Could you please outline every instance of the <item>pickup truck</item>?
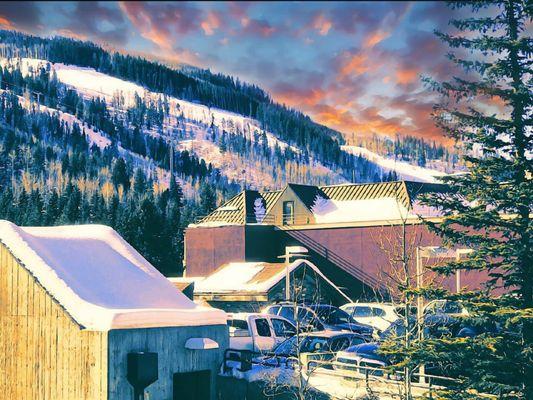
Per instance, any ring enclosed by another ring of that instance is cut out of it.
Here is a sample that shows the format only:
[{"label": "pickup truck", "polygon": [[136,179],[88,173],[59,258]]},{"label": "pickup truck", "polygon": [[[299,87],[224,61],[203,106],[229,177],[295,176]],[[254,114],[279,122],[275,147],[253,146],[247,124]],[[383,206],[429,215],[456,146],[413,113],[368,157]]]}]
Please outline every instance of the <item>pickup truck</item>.
[{"label": "pickup truck", "polygon": [[229,313],[227,323],[229,328],[230,344],[230,349],[241,350],[248,350],[259,353],[272,351],[277,345],[296,333],[296,329],[292,323],[283,317],[257,313]]}]

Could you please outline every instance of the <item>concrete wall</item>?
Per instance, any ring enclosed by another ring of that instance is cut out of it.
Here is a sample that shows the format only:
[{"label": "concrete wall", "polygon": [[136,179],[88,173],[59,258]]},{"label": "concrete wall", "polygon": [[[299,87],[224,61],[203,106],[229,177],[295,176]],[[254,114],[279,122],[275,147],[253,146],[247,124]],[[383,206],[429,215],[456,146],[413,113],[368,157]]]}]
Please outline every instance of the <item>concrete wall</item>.
[{"label": "concrete wall", "polygon": [[[216,377],[223,359],[223,352],[229,345],[228,329],[226,325],[218,325],[216,326],[151,328],[145,329],[111,330],[108,335],[109,375],[109,400],[120,400],[133,398],[133,390],[127,379],[127,354],[131,352],[145,351],[158,353],[158,380],[146,389],[146,399],[157,400],[173,400],[173,373],[211,370],[212,399],[215,400],[216,382]],[[200,337],[209,338],[219,343],[219,349],[203,350],[190,350],[185,348],[185,342],[192,337]]]}]

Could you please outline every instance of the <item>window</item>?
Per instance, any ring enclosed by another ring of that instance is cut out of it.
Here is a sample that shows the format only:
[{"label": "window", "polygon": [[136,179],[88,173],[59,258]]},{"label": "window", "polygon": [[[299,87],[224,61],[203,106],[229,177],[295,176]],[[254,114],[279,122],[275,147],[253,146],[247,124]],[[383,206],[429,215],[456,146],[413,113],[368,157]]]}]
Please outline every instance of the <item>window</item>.
[{"label": "window", "polygon": [[334,339],[330,347],[330,351],[335,352],[343,350],[349,347],[350,343],[348,339],[349,338],[343,337],[338,339]]},{"label": "window", "polygon": [[277,315],[281,307],[279,306],[273,306],[268,309],[268,314],[273,315]]},{"label": "window", "polygon": [[362,344],[367,342],[364,339],[358,336],[354,336],[349,339],[350,340],[349,347]]},{"label": "window", "polygon": [[292,336],[296,334],[296,331],[294,327],[288,322],[287,321],[275,318],[271,319],[275,335],[278,337],[288,337]]},{"label": "window", "polygon": [[335,307],[327,306],[320,306],[314,309],[317,314],[320,321],[329,324],[333,325],[347,323],[352,323],[354,322],[350,316],[344,311]]},{"label": "window", "polygon": [[297,310],[297,316],[299,323],[303,324],[304,325],[308,325],[314,322],[315,316],[310,310],[304,308],[298,307]]},{"label": "window", "polygon": [[385,311],[383,309],[379,308],[372,308],[372,314],[377,317],[384,317],[385,315]]},{"label": "window", "polygon": [[289,320],[294,321],[294,308],[291,306],[282,306],[279,315]]},{"label": "window", "polygon": [[357,306],[356,308],[355,306],[352,316],[357,318],[358,317],[371,317],[372,315],[372,310],[370,307],[364,306]]},{"label": "window", "polygon": [[294,202],[292,201],[284,201],[283,204],[283,225],[287,225],[295,223],[294,222]]},{"label": "window", "polygon": [[246,320],[233,319],[229,319],[231,320],[228,320],[227,324],[229,328],[229,333],[230,337],[234,337],[235,335],[235,331],[238,330],[243,330],[247,332],[248,332],[248,324]]},{"label": "window", "polygon": [[271,334],[270,327],[267,320],[263,318],[261,319],[257,319],[255,322],[258,335],[264,337],[271,337]]},{"label": "window", "polygon": [[279,356],[283,355],[288,356],[295,356],[297,352],[296,345],[297,344],[296,340],[296,336],[294,336],[290,338],[281,343],[275,348],[274,353]]}]

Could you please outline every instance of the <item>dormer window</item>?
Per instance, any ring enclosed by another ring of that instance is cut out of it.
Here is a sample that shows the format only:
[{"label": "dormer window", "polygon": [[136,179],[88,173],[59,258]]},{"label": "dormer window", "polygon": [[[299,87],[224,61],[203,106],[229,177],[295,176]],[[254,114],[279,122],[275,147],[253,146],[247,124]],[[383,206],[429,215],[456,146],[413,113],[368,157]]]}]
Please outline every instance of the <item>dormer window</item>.
[{"label": "dormer window", "polygon": [[283,225],[289,225],[294,224],[294,201],[284,201],[283,204]]}]

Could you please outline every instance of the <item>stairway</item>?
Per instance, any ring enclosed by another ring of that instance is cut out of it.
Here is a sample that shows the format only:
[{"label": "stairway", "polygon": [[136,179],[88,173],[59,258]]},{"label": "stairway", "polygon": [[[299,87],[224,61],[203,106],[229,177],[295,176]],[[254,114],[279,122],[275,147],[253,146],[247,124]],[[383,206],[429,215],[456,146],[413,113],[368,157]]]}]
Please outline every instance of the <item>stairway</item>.
[{"label": "stairway", "polygon": [[387,287],[376,278],[370,275],[359,266],[355,265],[330,249],[329,249],[299,230],[295,230],[288,226],[277,226],[278,229],[283,231],[303,246],[304,246],[329,262],[340,268],[351,275],[355,277],[364,284],[383,295],[387,294],[389,291]]}]

